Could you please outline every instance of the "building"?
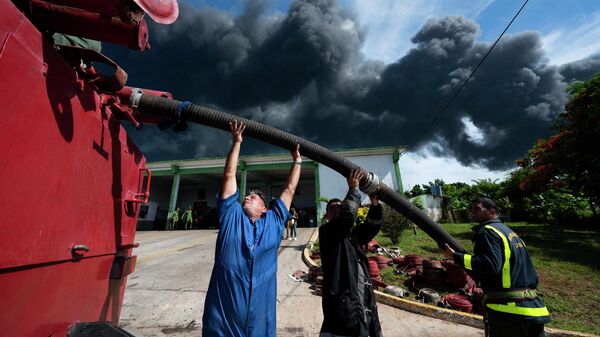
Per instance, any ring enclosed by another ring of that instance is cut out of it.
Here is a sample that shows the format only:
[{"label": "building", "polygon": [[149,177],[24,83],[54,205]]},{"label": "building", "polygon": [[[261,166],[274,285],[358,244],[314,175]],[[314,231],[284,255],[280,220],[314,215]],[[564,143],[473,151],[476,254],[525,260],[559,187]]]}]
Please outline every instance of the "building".
[{"label": "building", "polygon": [[[164,229],[168,213],[179,207],[182,211],[191,206],[194,212],[195,228],[217,228],[215,209],[217,192],[220,190],[226,157],[189,160],[181,160],[157,162],[151,162],[146,165],[152,172],[149,203],[140,209],[138,224],[138,230],[153,229],[157,230]],[[302,165],[300,180],[293,203],[297,210],[302,210],[299,226],[318,226],[325,211],[325,201],[334,197],[343,198],[347,190],[346,179],[334,170],[308,159],[304,158]],[[285,154],[240,156],[238,167],[238,184],[241,199],[249,189],[261,189],[268,200],[279,196],[287,178],[292,162],[289,152]],[[381,147],[375,148],[354,149],[335,152],[361,167],[378,175],[381,181],[402,194],[402,183],[399,165],[400,147]],[[368,197],[364,195],[363,202],[368,201]]]},{"label": "building", "polygon": [[436,222],[440,222],[443,217],[443,212],[444,196],[431,194],[421,194],[423,195],[415,196],[409,200],[413,203],[419,203],[423,208],[423,212],[430,218]]}]

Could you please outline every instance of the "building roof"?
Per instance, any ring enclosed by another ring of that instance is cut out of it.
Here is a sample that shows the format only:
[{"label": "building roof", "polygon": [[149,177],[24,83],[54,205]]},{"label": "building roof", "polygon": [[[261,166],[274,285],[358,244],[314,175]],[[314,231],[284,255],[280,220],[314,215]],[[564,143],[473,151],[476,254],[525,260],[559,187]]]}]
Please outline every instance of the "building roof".
[{"label": "building roof", "polygon": [[[225,166],[226,157],[212,157],[206,158],[179,160],[148,162],[146,166],[154,172],[152,173],[179,171],[179,170],[208,169],[221,169]],[[291,163],[292,159],[289,153],[281,153],[279,154],[263,154],[243,156],[239,156],[239,161],[248,166],[255,166],[285,164]],[[385,147],[363,148],[341,150],[334,152],[344,157],[351,157],[375,155],[391,155],[396,151],[400,151],[404,148],[398,145],[393,147]],[[304,158],[304,164],[314,163],[311,159]]]}]

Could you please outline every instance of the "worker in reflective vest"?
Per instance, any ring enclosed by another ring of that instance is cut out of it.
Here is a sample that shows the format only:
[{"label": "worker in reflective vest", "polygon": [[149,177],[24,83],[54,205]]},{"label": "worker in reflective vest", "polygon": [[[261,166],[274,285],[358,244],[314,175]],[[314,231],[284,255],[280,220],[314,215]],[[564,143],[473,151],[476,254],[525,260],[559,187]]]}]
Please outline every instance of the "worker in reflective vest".
[{"label": "worker in reflective vest", "polygon": [[480,224],[473,227],[474,235],[472,240],[474,244],[474,255],[456,252],[446,244],[443,249],[444,255],[453,259],[455,263],[463,267],[479,282],[484,294],[486,336],[492,337],[509,336],[515,337],[522,336],[545,336],[544,324],[551,322],[549,313],[536,289],[538,281],[538,277],[524,242],[509,228],[498,219],[499,212],[495,202],[488,198],[477,198],[470,204],[470,217]]}]

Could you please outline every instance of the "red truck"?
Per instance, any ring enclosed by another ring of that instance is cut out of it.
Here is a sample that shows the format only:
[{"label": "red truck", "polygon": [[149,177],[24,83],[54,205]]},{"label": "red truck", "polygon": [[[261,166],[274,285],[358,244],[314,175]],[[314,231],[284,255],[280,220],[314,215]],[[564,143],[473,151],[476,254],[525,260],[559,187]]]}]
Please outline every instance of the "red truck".
[{"label": "red truck", "polygon": [[[151,175],[145,167],[145,159],[118,120],[132,120],[130,111],[121,102],[132,90],[124,86],[127,75],[118,66],[98,52],[99,41],[121,44],[140,51],[148,48],[148,27],[142,16],[146,13],[160,23],[172,23],[178,15],[177,0],[2,0],[0,8],[0,114],[2,121],[0,128],[0,242],[0,337],[79,336],[131,336],[117,327],[127,278],[134,269],[136,258],[132,253],[135,244],[135,230],[139,205],[147,201]],[[114,74],[100,74],[92,65],[102,63],[113,69]],[[168,98],[168,93],[155,93]]]}]

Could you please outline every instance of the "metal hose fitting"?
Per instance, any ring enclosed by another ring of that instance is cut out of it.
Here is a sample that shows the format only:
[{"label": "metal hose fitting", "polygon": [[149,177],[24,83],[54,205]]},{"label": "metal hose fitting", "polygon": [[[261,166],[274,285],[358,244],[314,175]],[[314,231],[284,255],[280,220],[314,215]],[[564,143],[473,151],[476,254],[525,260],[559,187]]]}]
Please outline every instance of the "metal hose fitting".
[{"label": "metal hose fitting", "polygon": [[365,178],[360,187],[360,190],[364,193],[368,195],[371,195],[377,193],[380,187],[380,180],[378,176],[374,173],[373,172],[369,172],[367,176]]}]

